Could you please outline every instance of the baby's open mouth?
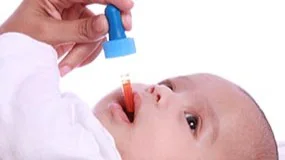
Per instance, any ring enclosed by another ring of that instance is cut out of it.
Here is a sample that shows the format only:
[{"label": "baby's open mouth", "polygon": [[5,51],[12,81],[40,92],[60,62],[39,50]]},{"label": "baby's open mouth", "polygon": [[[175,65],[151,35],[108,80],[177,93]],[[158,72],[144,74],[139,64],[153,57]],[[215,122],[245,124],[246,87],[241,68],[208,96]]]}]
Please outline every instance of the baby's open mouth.
[{"label": "baby's open mouth", "polygon": [[[123,90],[117,90],[117,95],[114,100],[116,104],[117,103],[119,105],[123,112],[124,113],[120,115],[122,116],[121,118],[128,123],[134,123],[135,119],[140,107],[141,99],[140,95],[136,91],[132,92],[133,96],[129,96],[132,98],[131,103],[129,100],[131,99],[127,99],[123,96],[125,96],[124,92],[121,91]],[[127,107],[127,104],[129,104],[129,107]],[[130,107],[130,104],[132,104],[132,107]],[[131,110],[129,109],[132,108]]]},{"label": "baby's open mouth", "polygon": [[134,99],[134,95],[132,83],[131,83],[129,75],[127,74],[122,76],[122,92],[123,98],[121,100],[121,105],[124,111],[130,122],[133,122],[134,120],[135,104]]},{"label": "baby's open mouth", "polygon": [[123,97],[121,97],[118,103],[119,103],[119,104],[122,108],[128,119],[130,123],[134,123],[133,122],[135,118],[134,114],[135,116],[134,112],[128,112],[126,108],[126,104]]},{"label": "baby's open mouth", "polygon": [[134,119],[134,112],[129,112],[125,110],[127,109],[123,108],[124,111],[130,122],[133,123]]}]

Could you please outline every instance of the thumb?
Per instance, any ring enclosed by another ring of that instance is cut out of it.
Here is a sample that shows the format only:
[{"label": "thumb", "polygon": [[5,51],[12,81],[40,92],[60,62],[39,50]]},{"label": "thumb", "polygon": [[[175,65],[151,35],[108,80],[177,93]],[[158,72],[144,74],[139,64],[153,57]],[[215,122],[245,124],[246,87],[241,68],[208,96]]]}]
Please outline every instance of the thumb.
[{"label": "thumb", "polygon": [[108,31],[108,23],[106,17],[103,15],[98,15],[96,16],[95,16],[83,19],[75,20],[68,21],[52,20],[51,24],[48,25],[46,34],[48,38],[48,43],[53,44],[63,43],[70,42],[81,43],[92,42],[100,40],[102,38],[104,38]]}]

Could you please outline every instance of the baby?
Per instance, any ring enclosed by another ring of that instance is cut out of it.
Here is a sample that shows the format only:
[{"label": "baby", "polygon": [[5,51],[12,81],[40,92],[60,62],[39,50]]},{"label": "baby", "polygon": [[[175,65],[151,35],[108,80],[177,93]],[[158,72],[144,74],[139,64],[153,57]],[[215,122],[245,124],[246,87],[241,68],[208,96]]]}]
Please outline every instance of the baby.
[{"label": "baby", "polygon": [[263,113],[254,100],[243,90],[230,82],[216,76],[205,74],[194,75],[172,78],[164,81],[154,86],[150,86],[139,84],[134,85],[135,95],[135,114],[134,122],[131,124],[126,115],[122,109],[122,98],[120,90],[115,91],[101,100],[95,108],[95,114],[112,135],[115,139],[117,147],[121,155],[124,160],[230,160],[278,160],[276,143],[270,126]]},{"label": "baby", "polygon": [[170,79],[153,86],[138,84],[133,85],[135,106],[134,121],[130,122],[122,108],[124,104],[122,94],[119,89],[102,99],[95,108],[95,116],[87,105],[74,94],[60,92],[59,85],[60,74],[58,69],[56,53],[52,47],[23,34],[17,33],[7,33],[0,36],[0,76],[0,159],[18,159],[22,160],[55,159],[126,160],[217,160],[277,160],[277,148],[272,131],[265,117],[255,102],[242,89],[227,81],[212,75],[195,75]]},{"label": "baby", "polygon": [[[115,91],[100,101],[95,108],[94,114],[87,105],[74,94],[60,92],[59,85],[60,75],[65,75],[73,69],[89,63],[94,60],[101,50],[108,28],[107,20],[104,15],[96,15],[86,8],[87,4],[93,3],[114,4],[122,11],[122,20],[126,30],[131,30],[131,22],[130,11],[134,2],[127,0],[65,0],[24,0],[20,6],[4,24],[0,26],[0,160],[56,160],[60,159],[109,160],[249,160],[278,160],[276,143],[271,128],[262,112],[252,98],[242,90],[226,80],[210,75],[196,75],[171,79],[162,82],[158,85],[150,86],[138,84],[134,85],[135,96],[134,97],[135,105],[134,122],[129,121],[123,109],[122,95],[120,89]],[[63,58],[58,67],[58,60],[67,51],[71,51]]]}]

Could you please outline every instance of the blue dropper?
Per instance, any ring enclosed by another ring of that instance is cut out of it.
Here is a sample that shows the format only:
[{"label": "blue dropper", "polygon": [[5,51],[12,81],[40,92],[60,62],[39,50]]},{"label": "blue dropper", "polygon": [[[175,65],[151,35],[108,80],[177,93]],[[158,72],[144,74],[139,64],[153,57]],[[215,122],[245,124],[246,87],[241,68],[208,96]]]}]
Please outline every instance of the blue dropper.
[{"label": "blue dropper", "polygon": [[[103,49],[105,53],[105,58],[108,59],[112,59],[112,62],[122,62],[120,63],[116,63],[116,69],[119,67],[124,72],[130,69],[134,67],[128,65],[131,64],[129,60],[133,61],[132,56],[136,51],[135,43],[133,38],[127,38],[125,32],[125,30],[122,23],[121,14],[118,8],[117,8],[113,5],[108,5],[105,10],[105,14],[107,18],[109,26],[109,41],[106,41],[103,45]],[[129,73],[121,75],[121,79],[123,84],[122,87],[123,92],[125,101],[125,106],[124,110],[125,110],[127,116],[132,123],[133,119],[134,113],[133,109],[134,109],[132,90],[131,83],[129,75]]]},{"label": "blue dropper", "polygon": [[106,41],[103,45],[103,49],[105,53],[105,58],[110,59],[108,58],[113,58],[125,56],[130,55],[135,53],[136,51],[135,43],[133,38],[127,38],[125,32],[125,30],[122,23],[121,14],[119,9],[113,5],[107,5],[106,9],[105,10],[105,14],[107,18],[109,26],[109,41]]}]

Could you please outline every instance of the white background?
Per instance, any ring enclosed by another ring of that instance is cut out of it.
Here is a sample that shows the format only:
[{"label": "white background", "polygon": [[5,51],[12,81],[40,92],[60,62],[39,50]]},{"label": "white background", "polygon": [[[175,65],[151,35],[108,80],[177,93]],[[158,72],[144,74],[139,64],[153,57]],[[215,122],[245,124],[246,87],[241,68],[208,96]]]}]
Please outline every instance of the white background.
[{"label": "white background", "polygon": [[[140,59],[136,64],[136,71],[132,79],[136,82],[155,83],[167,77],[194,73],[205,72],[216,74],[236,83],[245,89],[255,98],[262,108],[267,116],[279,141],[285,140],[285,129],[284,125],[285,119],[284,111],[285,103],[284,93],[285,87],[285,63],[284,59],[285,51],[285,0],[241,0],[237,1],[221,0],[177,0],[173,1],[167,0],[136,0],[133,12],[133,30],[128,35],[134,37],[136,41],[138,58]],[[119,79],[114,80],[114,75],[121,73],[121,70],[116,70],[111,72],[107,72],[106,65],[109,69],[114,66],[107,63],[102,54],[95,62],[84,68],[76,70],[62,80],[61,86],[64,91],[71,91],[77,94],[92,107],[101,97],[112,89],[118,86]],[[0,23],[4,22],[21,1],[19,0],[0,0]],[[102,13],[104,7],[91,5],[90,9],[97,13]]]}]

